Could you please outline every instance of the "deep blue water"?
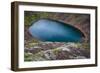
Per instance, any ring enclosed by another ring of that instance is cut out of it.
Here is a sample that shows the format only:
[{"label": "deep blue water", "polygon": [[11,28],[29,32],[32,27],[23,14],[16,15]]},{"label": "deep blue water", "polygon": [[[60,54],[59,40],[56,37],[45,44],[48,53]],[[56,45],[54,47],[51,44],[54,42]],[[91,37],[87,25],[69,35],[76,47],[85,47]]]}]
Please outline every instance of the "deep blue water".
[{"label": "deep blue water", "polygon": [[81,38],[84,37],[83,33],[81,31],[74,27],[68,24],[53,20],[47,19],[41,19],[37,21],[31,24],[33,25],[29,27],[29,33],[34,37],[40,40],[44,41],[59,42],[79,42],[83,39]]}]

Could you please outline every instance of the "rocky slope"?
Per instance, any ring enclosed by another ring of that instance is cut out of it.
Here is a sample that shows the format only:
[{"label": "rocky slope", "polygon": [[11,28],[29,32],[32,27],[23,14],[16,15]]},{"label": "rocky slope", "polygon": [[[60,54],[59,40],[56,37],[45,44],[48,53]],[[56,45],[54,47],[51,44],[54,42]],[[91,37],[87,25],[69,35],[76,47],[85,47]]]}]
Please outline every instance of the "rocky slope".
[{"label": "rocky slope", "polygon": [[79,44],[81,43],[68,43],[62,42],[64,43],[56,42],[41,42],[39,43],[35,43],[27,44],[29,45],[25,47],[25,61],[38,61],[53,60],[59,60],[74,59],[83,59],[90,58],[90,55],[89,48],[86,47],[90,45],[88,45],[83,43]]}]

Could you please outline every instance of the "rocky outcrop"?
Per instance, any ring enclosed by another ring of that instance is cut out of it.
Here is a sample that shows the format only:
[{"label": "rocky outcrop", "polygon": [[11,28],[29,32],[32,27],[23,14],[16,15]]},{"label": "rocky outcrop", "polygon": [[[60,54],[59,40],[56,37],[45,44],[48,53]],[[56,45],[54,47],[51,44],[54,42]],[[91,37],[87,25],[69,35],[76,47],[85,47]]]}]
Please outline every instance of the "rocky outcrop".
[{"label": "rocky outcrop", "polygon": [[[54,42],[42,42],[38,44],[33,46],[34,47],[29,48],[25,48],[25,53],[30,55],[31,53],[31,57],[29,56],[31,59],[31,61],[38,61],[53,60],[60,60],[75,59],[83,59],[90,58],[90,53],[89,49],[85,48],[83,48],[82,49],[81,44],[77,43],[79,44],[71,43],[66,43],[62,42],[64,43]],[[25,61],[28,61],[29,57],[28,59],[27,57]],[[42,44],[43,43],[45,44]],[[44,47],[45,46],[47,47]]]}]

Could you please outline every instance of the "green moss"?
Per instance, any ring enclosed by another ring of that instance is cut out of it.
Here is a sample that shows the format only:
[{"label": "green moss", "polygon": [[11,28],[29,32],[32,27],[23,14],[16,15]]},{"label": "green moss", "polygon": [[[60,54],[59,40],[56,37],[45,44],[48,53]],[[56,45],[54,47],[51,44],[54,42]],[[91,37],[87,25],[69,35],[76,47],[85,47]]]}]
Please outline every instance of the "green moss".
[{"label": "green moss", "polygon": [[78,49],[79,48],[90,49],[90,45],[89,42],[85,42],[83,43],[76,43]]},{"label": "green moss", "polygon": [[24,22],[26,26],[30,26],[32,22],[34,22],[39,19],[42,18],[48,18],[50,14],[51,13],[42,12],[44,13],[40,13],[36,12],[38,13],[34,13],[30,15],[30,12],[29,14],[27,13],[29,15],[25,15],[24,21],[25,20]]},{"label": "green moss", "polygon": [[52,50],[55,55],[56,53],[56,55],[62,50],[60,49],[56,48]]},{"label": "green moss", "polygon": [[24,61],[32,61],[32,58],[33,54],[31,53],[24,53]]},{"label": "green moss", "polygon": [[35,54],[33,54],[33,60],[37,61],[40,60],[44,60],[43,56],[43,54],[44,56],[43,51],[41,51]]},{"label": "green moss", "polygon": [[84,49],[90,49],[90,44],[88,43],[83,43],[82,46]]},{"label": "green moss", "polygon": [[32,39],[34,40],[27,41],[25,45],[25,47],[29,48],[32,47],[33,47],[39,44],[41,42],[37,40]]}]

